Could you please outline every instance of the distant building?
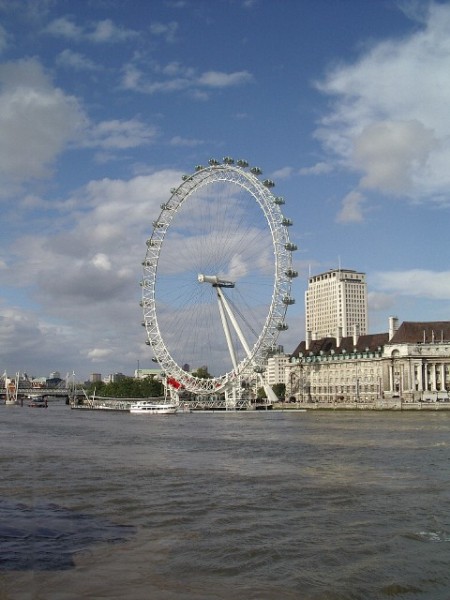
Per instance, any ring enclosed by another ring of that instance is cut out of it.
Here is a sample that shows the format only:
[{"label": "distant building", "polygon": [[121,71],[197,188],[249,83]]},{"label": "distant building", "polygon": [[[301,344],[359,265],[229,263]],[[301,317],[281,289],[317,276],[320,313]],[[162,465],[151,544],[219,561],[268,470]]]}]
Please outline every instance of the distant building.
[{"label": "distant building", "polygon": [[106,383],[113,383],[125,378],[126,376],[122,373],[113,373],[115,374],[111,374],[105,377],[103,381]]},{"label": "distant building", "polygon": [[285,384],[285,376],[286,366],[289,362],[290,356],[283,353],[278,353],[273,356],[269,357],[267,361],[267,368],[265,376],[267,383],[271,386],[278,384]]},{"label": "distant building", "polygon": [[89,377],[89,381],[92,383],[97,383],[102,381],[102,377],[100,373],[92,373]]},{"label": "distant building", "polygon": [[161,375],[161,370],[156,368],[154,369],[145,369],[139,368],[134,371],[134,378],[139,379],[144,379],[147,377],[153,377]]},{"label": "distant building", "polygon": [[346,269],[336,269],[317,275],[309,277],[307,290],[305,294],[305,323],[306,335],[313,339],[319,339],[338,336],[347,337],[353,335],[356,329],[358,335],[365,335],[368,330],[368,308],[366,274]]},{"label": "distant building", "polygon": [[286,367],[286,396],[298,402],[338,403],[372,403],[386,400],[391,401],[397,399],[402,402],[415,402],[450,401],[450,321],[440,322],[404,322],[399,328],[397,319],[392,316],[389,320],[389,331],[385,333],[358,336],[332,337],[302,341],[292,355]]}]

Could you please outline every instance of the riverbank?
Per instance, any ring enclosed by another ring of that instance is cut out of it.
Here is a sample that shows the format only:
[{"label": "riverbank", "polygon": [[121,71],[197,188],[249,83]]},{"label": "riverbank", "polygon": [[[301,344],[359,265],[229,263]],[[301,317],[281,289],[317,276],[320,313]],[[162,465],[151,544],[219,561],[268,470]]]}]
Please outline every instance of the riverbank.
[{"label": "riverbank", "polygon": [[383,400],[372,402],[350,402],[346,403],[336,402],[324,402],[286,403],[278,403],[273,405],[273,410],[289,411],[308,410],[330,410],[334,411],[355,410],[370,410],[383,411],[387,410],[404,411],[450,411],[450,402],[407,402],[400,399],[394,399],[390,400]]}]

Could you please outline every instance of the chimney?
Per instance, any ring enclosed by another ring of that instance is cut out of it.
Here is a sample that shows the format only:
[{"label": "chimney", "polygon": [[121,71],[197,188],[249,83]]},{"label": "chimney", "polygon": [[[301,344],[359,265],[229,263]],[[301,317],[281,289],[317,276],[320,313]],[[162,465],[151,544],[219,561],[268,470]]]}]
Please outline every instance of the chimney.
[{"label": "chimney", "polygon": [[353,345],[356,349],[358,341],[359,337],[359,325],[355,323],[353,326]]},{"label": "chimney", "polygon": [[341,345],[342,341],[342,327],[340,326],[337,327],[336,340],[336,346],[338,349]]},{"label": "chimney", "polygon": [[398,318],[396,317],[391,316],[390,318],[389,316],[389,341],[391,341],[398,329]]},{"label": "chimney", "polygon": [[306,335],[305,348],[307,350],[309,350],[311,343],[311,330],[307,330],[309,331],[306,331]]}]

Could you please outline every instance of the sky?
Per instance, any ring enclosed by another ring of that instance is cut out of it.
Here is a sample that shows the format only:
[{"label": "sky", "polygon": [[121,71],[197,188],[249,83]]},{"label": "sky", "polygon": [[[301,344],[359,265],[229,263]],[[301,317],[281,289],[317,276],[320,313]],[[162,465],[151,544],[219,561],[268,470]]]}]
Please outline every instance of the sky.
[{"label": "sky", "polygon": [[183,174],[193,172],[195,165],[229,156],[247,160],[275,182],[274,193],[285,198],[284,214],[294,221],[289,237],[299,246],[293,258],[299,274],[291,289],[297,303],[288,310],[289,329],[279,340],[290,353],[304,337],[304,298],[308,277],[338,266],[367,273],[370,333],[387,332],[389,315],[406,322],[450,319],[449,216],[450,204],[450,2],[403,0],[72,0],[0,0],[0,372],[22,371],[34,377],[73,372],[81,382],[92,373],[134,373],[135,369],[154,367],[141,324],[141,265],[154,219]]}]

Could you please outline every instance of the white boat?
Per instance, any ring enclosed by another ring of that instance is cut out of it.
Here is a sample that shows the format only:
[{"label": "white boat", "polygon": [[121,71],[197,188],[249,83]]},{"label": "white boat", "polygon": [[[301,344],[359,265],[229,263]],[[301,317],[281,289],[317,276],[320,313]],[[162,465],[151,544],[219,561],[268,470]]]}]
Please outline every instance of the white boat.
[{"label": "white boat", "polygon": [[142,402],[137,402],[130,405],[130,413],[135,414],[176,414],[179,407],[175,404],[156,403],[148,401],[140,401]]}]

